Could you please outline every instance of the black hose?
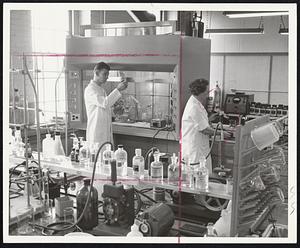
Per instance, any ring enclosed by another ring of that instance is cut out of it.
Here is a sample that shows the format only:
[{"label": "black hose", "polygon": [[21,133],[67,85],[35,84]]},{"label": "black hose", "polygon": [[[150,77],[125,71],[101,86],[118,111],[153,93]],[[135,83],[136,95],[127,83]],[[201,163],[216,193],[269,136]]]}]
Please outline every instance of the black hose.
[{"label": "black hose", "polygon": [[214,132],[213,139],[209,152],[206,156],[206,160],[208,158],[211,153],[215,140],[218,128],[220,124],[220,122],[219,122],[216,127],[215,131]]},{"label": "black hose", "polygon": [[[75,223],[65,228],[60,229],[47,226],[40,225],[31,223],[33,225],[42,228],[55,231],[63,231],[68,230],[74,227],[77,227],[77,225],[81,220],[83,217],[88,205],[91,195],[94,179],[95,175],[96,165],[101,149],[103,148],[105,144],[112,144],[109,142],[104,142],[99,148],[96,155],[93,167],[92,177],[91,180],[89,193],[83,210],[80,216]],[[55,225],[55,223],[51,223],[51,225]]]},{"label": "black hose", "polygon": [[136,193],[137,192],[146,198],[155,203],[157,203],[157,201],[156,201],[142,192],[139,190],[135,189]]}]

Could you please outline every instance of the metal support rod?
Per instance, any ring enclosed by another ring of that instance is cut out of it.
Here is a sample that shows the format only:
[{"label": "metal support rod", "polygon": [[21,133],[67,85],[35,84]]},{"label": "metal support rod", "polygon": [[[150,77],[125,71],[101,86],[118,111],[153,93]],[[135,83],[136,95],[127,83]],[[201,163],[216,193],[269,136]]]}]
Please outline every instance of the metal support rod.
[{"label": "metal support rod", "polygon": [[[37,146],[38,162],[38,166],[39,168],[38,173],[40,179],[42,177],[41,173],[40,154],[40,146],[41,148],[40,141],[40,129],[39,110],[39,100],[37,92],[30,74],[27,66],[26,59],[24,56],[24,62],[26,73],[33,88],[34,93],[36,101],[35,105],[36,109],[36,118],[37,126],[36,130],[37,138]],[[41,181],[39,181],[39,194],[40,202],[42,202],[42,198],[41,189],[42,191],[41,185]],[[26,166],[28,166],[27,164],[26,162]]]},{"label": "metal support rod", "polygon": [[63,66],[63,68],[59,75],[58,76],[57,80],[56,78],[55,87],[55,118],[56,126],[56,130],[58,130],[57,117],[57,88],[58,82],[62,73],[66,70],[65,69]]},{"label": "metal support rod", "polygon": [[[27,116],[27,107],[26,100],[27,96],[26,91],[26,76],[24,72],[23,77],[23,82],[24,100],[23,98],[24,104],[24,125],[25,123],[24,130],[25,148],[25,161],[26,175],[29,175],[28,161],[28,157],[27,155],[28,151],[27,140],[28,136],[27,131],[27,123],[28,125]],[[31,205],[30,204],[29,185],[29,178],[26,179],[27,195],[27,205],[28,209]],[[23,65],[24,69],[26,66],[25,57],[23,54]]]}]

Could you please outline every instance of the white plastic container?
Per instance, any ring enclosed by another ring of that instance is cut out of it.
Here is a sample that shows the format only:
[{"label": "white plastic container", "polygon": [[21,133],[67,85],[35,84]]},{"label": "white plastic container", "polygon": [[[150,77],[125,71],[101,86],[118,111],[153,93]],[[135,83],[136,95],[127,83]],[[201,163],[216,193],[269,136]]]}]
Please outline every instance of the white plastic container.
[{"label": "white plastic container", "polygon": [[54,145],[54,141],[51,137],[51,134],[46,134],[46,138],[44,139],[43,139],[42,143],[42,147],[43,157],[45,160],[49,160],[54,157],[54,149],[53,151]]},{"label": "white plastic container", "polygon": [[139,230],[139,226],[135,223],[131,226],[131,230],[127,235],[127,237],[143,237],[143,235]]},{"label": "white plastic container", "polygon": [[135,156],[133,158],[132,164],[133,176],[137,178],[142,179],[144,178],[144,169],[145,163],[144,158],[141,154],[141,149],[135,149]]}]

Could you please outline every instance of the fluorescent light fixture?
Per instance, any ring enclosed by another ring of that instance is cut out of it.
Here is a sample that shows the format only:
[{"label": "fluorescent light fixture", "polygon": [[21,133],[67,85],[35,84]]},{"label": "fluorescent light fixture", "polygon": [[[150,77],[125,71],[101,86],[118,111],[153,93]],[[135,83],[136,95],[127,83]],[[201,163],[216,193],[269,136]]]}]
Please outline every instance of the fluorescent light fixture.
[{"label": "fluorescent light fixture", "polygon": [[271,16],[277,16],[288,15],[288,11],[227,11],[222,14],[225,15],[230,18],[241,18],[254,17]]},{"label": "fluorescent light fixture", "polygon": [[279,34],[284,35],[288,35],[289,33],[288,28],[280,28],[279,30]]},{"label": "fluorescent light fixture", "polygon": [[231,29],[206,29],[205,33],[210,34],[224,34],[222,35],[231,34],[262,34],[264,33],[264,29],[262,28],[233,28]]}]

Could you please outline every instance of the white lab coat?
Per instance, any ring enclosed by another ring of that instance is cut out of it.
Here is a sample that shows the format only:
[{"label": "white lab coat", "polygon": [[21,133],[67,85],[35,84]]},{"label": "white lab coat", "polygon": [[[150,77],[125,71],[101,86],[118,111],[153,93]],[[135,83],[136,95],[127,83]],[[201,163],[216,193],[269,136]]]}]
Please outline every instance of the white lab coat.
[{"label": "white lab coat", "polygon": [[118,89],[114,89],[108,96],[103,88],[99,86],[92,80],[85,89],[84,94],[85,105],[87,114],[87,124],[86,139],[89,145],[98,142],[100,146],[105,142],[109,141],[113,143],[111,113],[113,104],[122,96]]},{"label": "white lab coat", "polygon": [[[210,148],[209,141],[209,136],[202,133],[203,130],[209,127],[208,116],[207,112],[201,103],[192,95],[189,99],[185,107],[184,112],[182,118],[182,156],[183,158],[187,156],[189,159],[190,163],[198,163],[202,155],[206,157],[209,152]],[[212,173],[212,168],[211,155],[207,159],[206,166],[209,170],[210,173]]]}]

